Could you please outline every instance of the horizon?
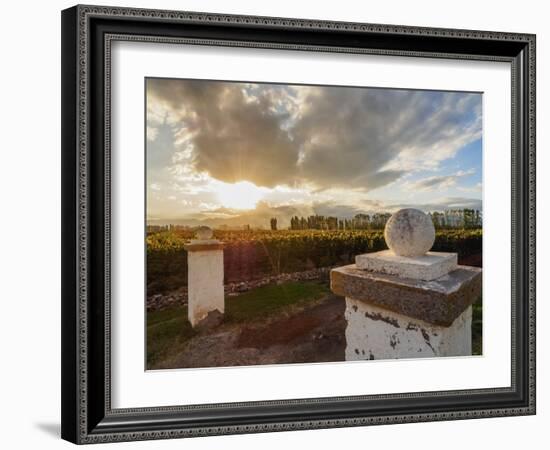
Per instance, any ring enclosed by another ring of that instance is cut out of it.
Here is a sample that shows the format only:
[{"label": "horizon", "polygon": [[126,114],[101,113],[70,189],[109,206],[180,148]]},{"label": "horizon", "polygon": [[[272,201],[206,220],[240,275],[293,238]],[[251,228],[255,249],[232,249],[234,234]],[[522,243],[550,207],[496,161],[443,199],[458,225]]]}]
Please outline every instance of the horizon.
[{"label": "horizon", "polygon": [[[241,229],[246,226],[248,226],[252,229],[269,229],[269,220],[263,225],[251,227],[249,223],[244,223],[237,225],[231,225],[223,222],[210,225],[203,221],[185,221],[185,219],[173,219],[171,220],[147,221],[145,226],[180,226],[190,228],[195,228],[206,225],[214,229],[226,228],[231,229]],[[318,217],[335,218],[340,221],[347,220],[351,220],[362,215],[367,215],[371,217],[375,215],[381,215],[394,214],[391,212],[386,210],[373,213],[359,213],[354,216],[347,217],[327,216],[320,216]],[[427,215],[453,213],[463,213],[465,209],[449,209],[441,211],[424,211]],[[482,210],[469,209],[483,216]],[[284,224],[280,229],[286,229],[290,228],[290,224]],[[316,216],[292,216],[301,219]]]}]

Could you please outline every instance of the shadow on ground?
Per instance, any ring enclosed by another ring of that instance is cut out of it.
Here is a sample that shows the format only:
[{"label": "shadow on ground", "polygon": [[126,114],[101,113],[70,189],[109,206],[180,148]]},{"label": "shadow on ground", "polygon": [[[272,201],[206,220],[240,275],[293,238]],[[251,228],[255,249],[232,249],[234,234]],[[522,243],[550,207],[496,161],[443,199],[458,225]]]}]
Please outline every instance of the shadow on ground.
[{"label": "shadow on ground", "polygon": [[61,435],[61,425],[58,423],[36,423],[35,426],[40,430],[46,434],[47,434],[53,437],[59,438]]}]

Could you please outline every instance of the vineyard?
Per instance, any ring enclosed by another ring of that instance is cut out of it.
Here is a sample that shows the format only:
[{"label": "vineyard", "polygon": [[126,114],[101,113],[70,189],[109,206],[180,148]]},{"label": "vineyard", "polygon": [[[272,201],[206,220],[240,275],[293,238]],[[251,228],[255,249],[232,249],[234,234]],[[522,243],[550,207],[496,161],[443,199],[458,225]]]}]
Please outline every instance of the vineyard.
[{"label": "vineyard", "polygon": [[[332,231],[314,230],[214,230],[214,237],[225,243],[224,252],[224,275],[226,283],[254,280],[270,275],[303,271],[315,268],[348,264],[353,263],[355,255],[387,249],[382,230],[336,230]],[[187,255],[183,245],[195,236],[192,230],[174,230],[148,234],[146,242],[147,248],[147,286],[148,294],[165,293],[185,286],[187,279]],[[457,252],[462,257],[481,253],[482,243],[482,229],[437,230],[433,251]]]}]

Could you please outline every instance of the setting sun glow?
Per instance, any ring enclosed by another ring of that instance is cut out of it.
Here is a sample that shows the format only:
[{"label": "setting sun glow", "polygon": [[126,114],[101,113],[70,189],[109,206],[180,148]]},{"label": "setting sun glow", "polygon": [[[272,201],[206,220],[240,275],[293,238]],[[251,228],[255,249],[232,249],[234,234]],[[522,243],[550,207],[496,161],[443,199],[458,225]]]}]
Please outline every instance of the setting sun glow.
[{"label": "setting sun glow", "polygon": [[264,188],[261,188],[247,181],[242,181],[232,184],[224,183],[218,188],[216,193],[219,201],[223,207],[234,209],[246,210],[255,208],[256,204],[264,197]]}]

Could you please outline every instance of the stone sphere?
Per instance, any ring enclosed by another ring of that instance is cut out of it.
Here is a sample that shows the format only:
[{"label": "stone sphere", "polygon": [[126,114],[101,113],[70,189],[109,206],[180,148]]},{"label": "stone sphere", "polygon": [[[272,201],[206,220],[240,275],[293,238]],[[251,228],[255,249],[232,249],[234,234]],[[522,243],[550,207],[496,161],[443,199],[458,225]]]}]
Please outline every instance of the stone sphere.
[{"label": "stone sphere", "polygon": [[196,230],[196,235],[197,239],[202,240],[207,240],[211,239],[213,235],[213,231],[210,227],[206,226],[201,226]]},{"label": "stone sphere", "polygon": [[390,249],[397,255],[409,257],[414,257],[423,255],[431,249],[435,240],[435,229],[431,218],[423,212],[417,209],[411,208],[406,208],[398,211],[391,216],[386,225],[384,234],[386,243]]}]

